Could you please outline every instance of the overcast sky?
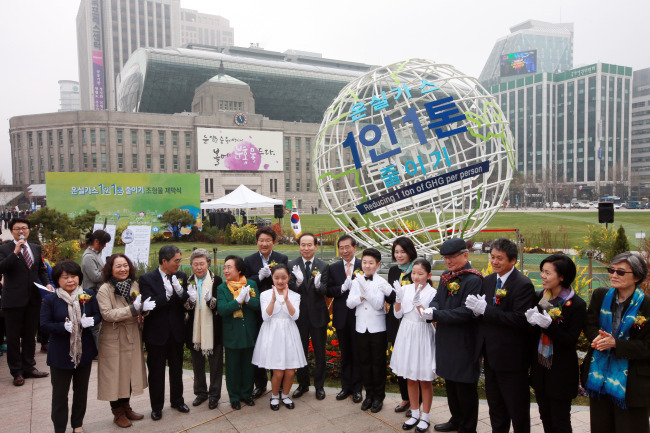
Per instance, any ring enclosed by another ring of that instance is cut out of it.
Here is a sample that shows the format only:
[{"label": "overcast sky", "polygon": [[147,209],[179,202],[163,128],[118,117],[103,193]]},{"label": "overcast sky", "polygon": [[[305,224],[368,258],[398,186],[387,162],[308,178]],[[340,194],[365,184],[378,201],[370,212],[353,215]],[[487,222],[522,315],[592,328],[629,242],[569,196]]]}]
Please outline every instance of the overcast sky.
[{"label": "overcast sky", "polygon": [[[281,52],[290,49],[319,52],[323,57],[381,65],[416,57],[449,63],[465,73],[478,77],[496,40],[508,34],[510,27],[529,19],[574,23],[574,67],[599,61],[629,66],[635,70],[650,67],[650,3],[646,0],[619,0],[614,2],[601,0],[547,0],[540,2],[494,0],[490,1],[376,0],[281,1],[258,0],[239,1],[181,0],[181,7],[228,18],[235,32],[235,45],[247,47],[251,43],[259,43],[262,48]],[[12,181],[9,139],[9,119],[14,116],[58,111],[59,105],[59,79],[78,80],[76,33],[76,18],[79,0],[1,0],[0,5],[0,118],[5,132],[0,135],[0,178],[6,182]]]}]

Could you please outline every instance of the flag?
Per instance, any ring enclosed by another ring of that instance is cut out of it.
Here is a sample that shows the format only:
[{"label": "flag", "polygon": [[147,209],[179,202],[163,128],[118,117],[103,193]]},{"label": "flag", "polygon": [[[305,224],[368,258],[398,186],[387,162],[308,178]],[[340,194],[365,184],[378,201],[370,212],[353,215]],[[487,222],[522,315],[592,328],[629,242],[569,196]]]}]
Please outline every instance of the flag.
[{"label": "flag", "polygon": [[293,206],[293,202],[291,200],[287,200],[285,206],[286,209],[291,210]]},{"label": "flag", "polygon": [[301,233],[301,224],[300,219],[297,208],[293,206],[290,219],[291,227],[296,237],[298,237]]}]

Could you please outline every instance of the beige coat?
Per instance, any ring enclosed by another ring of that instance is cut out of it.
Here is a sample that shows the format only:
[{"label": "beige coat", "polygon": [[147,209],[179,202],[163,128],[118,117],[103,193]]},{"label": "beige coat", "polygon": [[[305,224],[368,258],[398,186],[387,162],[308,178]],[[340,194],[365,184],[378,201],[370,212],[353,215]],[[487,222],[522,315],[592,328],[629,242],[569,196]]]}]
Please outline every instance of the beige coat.
[{"label": "beige coat", "polygon": [[[113,285],[105,283],[99,288],[97,299],[103,320],[99,336],[98,374],[98,399],[104,401],[114,401],[120,398],[128,398],[131,394],[130,389],[131,385],[133,395],[142,394],[144,389],[148,386],[142,343],[142,333],[138,326],[137,317],[133,315],[135,311],[122,296],[115,295]],[[139,290],[138,285],[134,282],[131,288],[131,292]]]}]

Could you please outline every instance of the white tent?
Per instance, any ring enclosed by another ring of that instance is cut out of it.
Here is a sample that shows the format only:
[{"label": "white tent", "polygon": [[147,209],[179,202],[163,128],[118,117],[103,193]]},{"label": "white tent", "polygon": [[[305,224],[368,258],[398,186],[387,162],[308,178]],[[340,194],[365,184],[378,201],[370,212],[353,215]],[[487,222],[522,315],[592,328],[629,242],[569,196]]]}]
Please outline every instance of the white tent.
[{"label": "white tent", "polygon": [[223,197],[207,202],[201,203],[201,209],[237,208],[247,208],[272,207],[275,205],[282,205],[284,204],[282,200],[266,197],[251,190],[242,184],[232,192]]}]

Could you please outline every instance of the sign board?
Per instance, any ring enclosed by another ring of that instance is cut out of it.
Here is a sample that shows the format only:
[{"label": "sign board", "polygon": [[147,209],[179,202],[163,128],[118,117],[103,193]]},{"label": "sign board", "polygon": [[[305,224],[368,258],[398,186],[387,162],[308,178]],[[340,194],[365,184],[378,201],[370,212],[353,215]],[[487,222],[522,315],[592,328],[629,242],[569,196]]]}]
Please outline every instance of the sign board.
[{"label": "sign board", "polygon": [[270,131],[212,128],[197,128],[197,148],[198,170],[225,171],[284,171],[283,158],[282,131]]}]

